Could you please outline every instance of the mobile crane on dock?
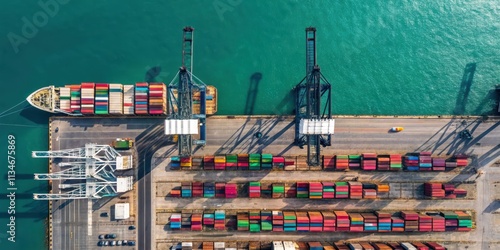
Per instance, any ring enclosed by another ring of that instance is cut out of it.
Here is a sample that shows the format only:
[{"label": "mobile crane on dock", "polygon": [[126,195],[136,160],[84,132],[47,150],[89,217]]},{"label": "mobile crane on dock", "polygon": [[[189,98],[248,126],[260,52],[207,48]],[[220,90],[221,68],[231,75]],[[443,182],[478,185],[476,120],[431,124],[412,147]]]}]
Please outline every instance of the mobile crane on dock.
[{"label": "mobile crane on dock", "polygon": [[[295,144],[302,148],[305,145],[307,145],[307,161],[310,166],[316,166],[321,164],[320,156],[321,152],[320,145],[324,147],[331,145],[331,136],[334,131],[334,121],[331,115],[331,85],[328,81],[322,74],[319,67],[316,62],[316,28],[309,26],[306,30],[306,76],[294,88],[296,98],[295,119]],[[326,102],[321,106],[322,100]]]}]

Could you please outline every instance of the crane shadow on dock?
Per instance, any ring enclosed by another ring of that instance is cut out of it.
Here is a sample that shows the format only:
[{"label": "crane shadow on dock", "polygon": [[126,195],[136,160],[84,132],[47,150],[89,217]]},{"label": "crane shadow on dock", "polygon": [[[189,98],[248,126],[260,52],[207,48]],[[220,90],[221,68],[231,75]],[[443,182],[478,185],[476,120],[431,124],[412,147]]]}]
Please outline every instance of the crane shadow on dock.
[{"label": "crane shadow on dock", "polygon": [[465,67],[464,69],[460,87],[457,97],[454,111],[453,112],[454,115],[461,115],[465,113],[465,109],[469,94],[470,94],[471,87],[476,69],[476,63],[468,63]]}]

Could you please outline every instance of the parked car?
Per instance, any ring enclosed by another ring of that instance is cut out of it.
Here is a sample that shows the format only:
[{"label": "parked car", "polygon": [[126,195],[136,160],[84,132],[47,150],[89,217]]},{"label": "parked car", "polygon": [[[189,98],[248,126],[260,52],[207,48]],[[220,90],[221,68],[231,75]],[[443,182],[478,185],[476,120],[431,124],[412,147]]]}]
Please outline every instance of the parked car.
[{"label": "parked car", "polygon": [[104,241],[104,246],[109,246],[109,241]]},{"label": "parked car", "polygon": [[102,234],[97,237],[100,239],[104,239],[104,235]]},{"label": "parked car", "polygon": [[105,237],[107,239],[114,239],[118,236],[115,234],[106,234]]},{"label": "parked car", "polygon": [[135,241],[128,241],[128,245],[131,246],[135,246]]},{"label": "parked car", "polygon": [[133,230],[137,228],[133,225],[132,225],[128,227],[129,230]]},{"label": "parked car", "polygon": [[99,246],[104,246],[104,241],[100,241],[96,244]]},{"label": "parked car", "polygon": [[121,246],[122,244],[122,240],[118,240],[116,243],[117,246]]},{"label": "parked car", "polygon": [[109,217],[109,216],[108,212],[103,212],[99,215],[102,217]]},{"label": "parked car", "polygon": [[127,240],[123,240],[122,243],[123,246],[125,246],[129,243],[128,242]]},{"label": "parked car", "polygon": [[110,246],[115,246],[116,244],[116,240],[115,242],[114,240],[110,242]]}]

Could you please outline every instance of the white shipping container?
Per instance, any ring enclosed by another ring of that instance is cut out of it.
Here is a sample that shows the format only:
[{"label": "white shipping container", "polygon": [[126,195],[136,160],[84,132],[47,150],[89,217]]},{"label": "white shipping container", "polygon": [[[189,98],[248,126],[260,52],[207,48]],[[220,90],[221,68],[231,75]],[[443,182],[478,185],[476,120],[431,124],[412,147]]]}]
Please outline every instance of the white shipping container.
[{"label": "white shipping container", "polygon": [[406,250],[416,250],[418,249],[411,244],[407,242],[403,242],[402,244],[401,242],[401,246]]}]

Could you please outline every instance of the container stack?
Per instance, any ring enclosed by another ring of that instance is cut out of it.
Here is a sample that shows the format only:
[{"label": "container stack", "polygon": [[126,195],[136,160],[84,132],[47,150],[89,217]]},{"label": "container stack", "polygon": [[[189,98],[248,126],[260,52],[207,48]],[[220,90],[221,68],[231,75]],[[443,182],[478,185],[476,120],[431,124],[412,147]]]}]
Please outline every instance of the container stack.
[{"label": "container stack", "polygon": [[358,213],[349,213],[350,223],[350,227],[349,231],[354,232],[362,232],[363,230],[363,225],[364,223],[362,215]]},{"label": "container stack", "polygon": [[454,194],[455,188],[456,187],[452,184],[442,184],[442,189],[444,190],[445,194],[445,198],[450,199],[454,199],[456,198],[456,194]]},{"label": "container stack", "polygon": [[468,164],[468,156],[464,155],[457,155],[455,156],[456,166],[459,167],[466,167]]},{"label": "container stack", "polygon": [[225,183],[221,183],[219,182],[215,184],[215,198],[225,198]]},{"label": "container stack", "polygon": [[363,250],[374,250],[374,248],[370,243],[366,242],[361,242],[358,244],[360,244]]},{"label": "container stack", "polygon": [[135,88],[135,94],[134,98],[135,104],[135,114],[138,115],[147,115],[148,113],[148,83],[136,83]]},{"label": "container stack", "polygon": [[123,99],[124,101],[123,94],[123,88],[122,84],[109,84],[109,114],[113,114],[115,115],[119,114],[123,114]]},{"label": "container stack", "polygon": [[462,211],[456,211],[455,213],[457,214],[458,218],[458,231],[470,231],[472,228],[472,217],[468,214]]},{"label": "container stack", "polygon": [[349,187],[347,182],[335,182],[335,198],[338,199],[348,199],[349,197]]},{"label": "container stack", "polygon": [[377,155],[374,153],[363,153],[362,156],[362,169],[365,170],[376,170],[377,164]]},{"label": "container stack", "polygon": [[296,214],[292,211],[285,211],[283,212],[284,220],[284,231],[287,232],[292,232],[297,230]]},{"label": "container stack", "polygon": [[202,214],[200,213],[193,213],[191,219],[191,230],[194,231],[202,231]]},{"label": "container stack", "polygon": [[429,246],[432,250],[446,250],[446,248],[439,244],[435,242],[427,242],[427,246],[428,244]]},{"label": "container stack", "polygon": [[440,183],[425,183],[424,186],[424,195],[429,197],[436,198],[444,198],[445,196],[445,191],[442,187],[442,184]]},{"label": "container stack", "polygon": [[419,231],[422,232],[428,232],[432,231],[432,217],[427,215],[419,215]]},{"label": "container stack", "polygon": [[260,198],[261,196],[261,186],[260,182],[250,182],[249,185],[249,198]]},{"label": "container stack", "polygon": [[390,156],[388,155],[378,155],[377,158],[377,170],[390,170]]},{"label": "container stack", "polygon": [[261,157],[261,168],[264,170],[268,170],[272,169],[272,162],[273,158],[272,154],[262,154]]},{"label": "container stack", "polygon": [[431,171],[432,169],[432,165],[431,152],[420,152],[419,159],[419,165],[420,171]]},{"label": "container stack", "polygon": [[343,170],[348,169],[349,165],[349,162],[348,155],[336,155],[335,162],[335,168],[338,170]]},{"label": "container stack", "polygon": [[296,168],[295,160],[287,158],[285,158],[284,169],[285,170],[295,170]]},{"label": "container stack", "polygon": [[404,249],[399,243],[395,242],[388,242],[387,244],[393,248],[391,249],[398,250],[404,250]]},{"label": "container stack", "polygon": [[458,230],[458,216],[456,213],[447,211],[441,213],[443,217],[444,215],[445,221],[445,230],[448,231],[454,231]]},{"label": "container stack", "polygon": [[202,250],[214,250],[214,242],[203,242],[202,245]]},{"label": "container stack", "polygon": [[453,191],[453,194],[457,196],[455,197],[465,197],[467,195],[467,191],[463,189],[459,189],[455,188]]},{"label": "container stack", "polygon": [[445,171],[446,163],[445,159],[441,158],[432,158],[432,170],[435,171]]},{"label": "container stack", "polygon": [[386,184],[377,184],[376,187],[377,185],[377,190],[376,190],[378,194],[385,194],[389,192],[390,190],[390,185]]},{"label": "container stack", "polygon": [[250,154],[249,157],[249,170],[260,170],[261,166],[261,155],[259,154]]},{"label": "container stack", "polygon": [[237,185],[234,183],[227,183],[225,186],[225,198],[237,198]]},{"label": "container stack", "polygon": [[405,159],[404,164],[407,170],[410,171],[419,171],[419,157],[416,155],[409,155],[405,157]]},{"label": "container stack", "polygon": [[337,231],[349,231],[350,226],[350,222],[349,215],[344,211],[334,211],[335,216],[337,220],[336,222],[337,226]]},{"label": "container stack", "polygon": [[214,214],[214,219],[215,217],[214,224],[214,229],[217,230],[225,230],[225,211],[223,210],[216,210]]},{"label": "container stack", "polygon": [[321,243],[319,242],[308,242],[307,245],[308,243],[309,250],[323,250],[323,247]]},{"label": "container stack", "polygon": [[261,228],[260,223],[260,211],[258,210],[253,210],[249,212],[249,224],[250,232],[260,232]]},{"label": "container stack", "polygon": [[188,156],[186,157],[180,157],[181,167],[183,169],[190,169],[192,166],[192,157]]},{"label": "container stack", "polygon": [[335,156],[323,156],[323,164],[324,170],[329,170],[327,171],[335,170]]},{"label": "container stack", "polygon": [[452,169],[456,168],[457,166],[457,162],[455,161],[446,161],[445,164],[445,168]]},{"label": "container stack", "polygon": [[406,211],[402,211],[401,214],[405,222],[405,232],[413,232],[418,231],[418,224],[419,216],[417,213],[413,212]]},{"label": "container stack", "polygon": [[226,169],[229,170],[237,170],[238,164],[238,156],[235,154],[229,154],[227,155],[225,160],[226,164]]},{"label": "container stack", "polygon": [[170,168],[173,169],[180,169],[181,164],[180,159],[180,157],[178,156],[173,156],[172,158],[171,156],[170,163]]},{"label": "container stack", "polygon": [[360,245],[362,244],[356,243],[347,243],[347,245],[349,248],[347,249],[352,250],[364,250],[364,248]]},{"label": "container stack", "polygon": [[95,84],[93,83],[82,83],[81,86],[81,113],[84,114],[94,114],[94,106],[95,98],[94,100],[95,90]]},{"label": "container stack", "polygon": [[272,231],[273,228],[272,223],[272,211],[261,211],[260,216],[261,214],[261,219],[260,217],[261,223],[261,230],[264,231]]},{"label": "container stack", "polygon": [[395,232],[404,232],[405,230],[405,223],[404,219],[403,219],[399,217],[391,217],[392,225],[392,231]]},{"label": "container stack", "polygon": [[322,195],[323,199],[334,199],[335,197],[335,187],[334,189],[335,184],[332,182],[322,182],[323,188],[323,193]]},{"label": "container stack", "polygon": [[206,182],[203,184],[204,188],[204,192],[203,197],[206,198],[211,198],[215,197],[215,184],[210,182]]},{"label": "container stack", "polygon": [[67,85],[65,86],[70,88],[70,112],[75,113],[81,113],[81,85]]},{"label": "container stack", "polygon": [[182,242],[181,245],[181,250],[192,250],[193,248],[193,243],[191,242]]},{"label": "container stack", "polygon": [[96,84],[95,85],[95,111],[94,113],[98,115],[105,115],[109,114],[109,85],[106,83],[98,83]]},{"label": "container stack", "polygon": [[192,197],[203,197],[203,183],[201,182],[193,182],[192,185]]},{"label": "container stack", "polygon": [[309,185],[309,198],[312,199],[322,199],[323,186],[322,186],[321,182],[310,182]]},{"label": "container stack", "polygon": [[135,114],[134,103],[134,95],[135,97],[134,90],[134,86],[132,85],[123,85],[123,114],[127,115],[131,115]]},{"label": "container stack", "polygon": [[239,169],[244,170],[248,170],[249,168],[249,158],[248,154],[238,154],[237,157],[237,165]]},{"label": "container stack", "polygon": [[272,198],[284,198],[285,194],[285,188],[284,184],[280,183],[276,183],[272,184]]},{"label": "container stack", "polygon": [[181,214],[179,213],[175,213],[171,215],[170,220],[170,228],[173,229],[181,229]]},{"label": "container stack", "polygon": [[366,199],[376,199],[377,197],[377,190],[372,188],[363,188],[362,194],[363,192],[363,198]]},{"label": "container stack", "polygon": [[392,230],[391,221],[391,215],[390,213],[382,212],[377,211],[376,213],[378,221],[378,231],[381,232],[389,232]]},{"label": "container stack", "polygon": [[149,114],[152,115],[162,115],[166,114],[166,102],[167,104],[166,93],[167,95],[166,87],[164,83],[150,83],[149,86],[149,91],[148,95],[149,99]]},{"label": "container stack", "polygon": [[325,212],[321,212],[321,213],[323,217],[323,231],[327,232],[331,232],[336,231],[336,217],[334,213],[329,211],[323,211]]},{"label": "container stack", "polygon": [[360,169],[361,165],[361,155],[348,155],[349,163],[349,169]]},{"label": "container stack", "polygon": [[362,183],[358,182],[348,182],[349,186],[349,198],[352,199],[362,199],[363,197],[363,187]]},{"label": "container stack", "polygon": [[309,232],[310,230],[310,223],[309,218],[306,212],[297,211],[296,213],[297,219],[297,231],[300,232]]},{"label": "container stack", "polygon": [[376,242],[378,243],[372,243],[372,244],[375,248],[373,249],[380,250],[390,250],[394,249],[387,244],[383,243]]},{"label": "container stack", "polygon": [[59,105],[60,109],[67,112],[71,112],[71,89],[68,87],[63,87],[59,88],[60,95],[59,96]]},{"label": "container stack", "polygon": [[408,250],[417,250],[417,248],[416,248],[411,244],[407,242],[403,242],[402,244],[401,242],[401,247],[402,245],[403,249]]},{"label": "container stack", "polygon": [[191,183],[189,182],[182,182],[181,185],[181,197],[184,198],[188,198],[192,197],[192,190]]},{"label": "container stack", "polygon": [[308,198],[309,194],[309,184],[306,182],[297,182],[296,184],[297,194],[297,198]]},{"label": "container stack", "polygon": [[170,196],[173,197],[177,198],[181,197],[181,187],[177,187],[173,188],[170,192]]},{"label": "container stack", "polygon": [[272,231],[275,232],[283,232],[284,230],[284,216],[282,211],[272,211],[272,227],[273,227]]},{"label": "container stack", "polygon": [[323,230],[323,217],[321,213],[319,212],[308,212],[308,215],[310,223],[310,231],[313,232],[322,232]]},{"label": "container stack", "polygon": [[212,227],[213,226],[215,222],[215,218],[213,213],[204,213],[203,216],[203,225],[206,226]]},{"label": "container stack", "polygon": [[214,242],[214,250],[223,250],[227,249],[225,247],[225,242]]},{"label": "container stack", "polygon": [[214,164],[215,162],[214,169],[217,170],[225,170],[226,166],[226,157],[222,155],[219,155],[214,157]]},{"label": "container stack", "polygon": [[432,231],[437,232],[444,232],[446,229],[445,222],[445,218],[441,216],[437,215],[432,215]]},{"label": "container stack", "polygon": [[424,244],[420,242],[415,242],[411,243],[416,247],[417,250],[429,250],[429,247],[428,247]]},{"label": "container stack", "polygon": [[378,224],[378,220],[377,216],[372,213],[362,213],[361,215],[363,216],[364,222],[364,231],[370,232],[374,232],[378,230],[377,226]]},{"label": "container stack", "polygon": [[237,215],[237,230],[240,231],[248,231],[249,229],[249,216],[247,212],[238,212]]},{"label": "container stack", "polygon": [[272,161],[273,170],[274,169],[283,170],[285,165],[285,158],[280,156],[273,156]]},{"label": "container stack", "polygon": [[296,198],[297,196],[297,190],[296,183],[292,184],[287,184],[285,187],[285,197],[288,198]]},{"label": "container stack", "polygon": [[215,168],[215,157],[213,156],[204,156],[203,161],[203,169],[206,170],[214,170]]},{"label": "container stack", "polygon": [[186,231],[191,230],[191,214],[189,213],[182,213],[181,217],[181,229],[182,231]]},{"label": "container stack", "polygon": [[262,197],[272,197],[272,184],[268,183],[261,183],[261,193]]},{"label": "container stack", "polygon": [[390,160],[390,170],[397,171],[402,169],[402,156],[399,154],[392,154],[389,156]]}]

